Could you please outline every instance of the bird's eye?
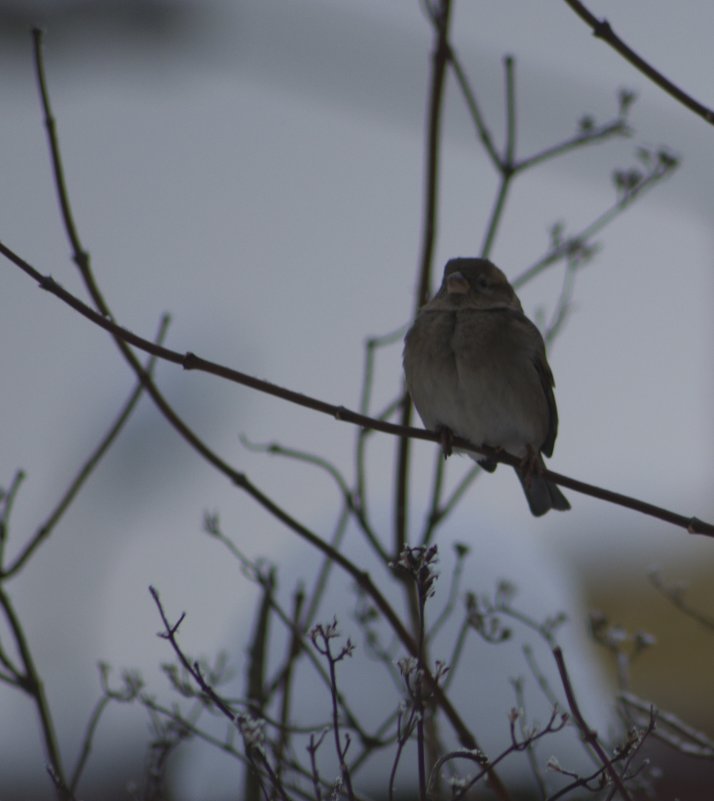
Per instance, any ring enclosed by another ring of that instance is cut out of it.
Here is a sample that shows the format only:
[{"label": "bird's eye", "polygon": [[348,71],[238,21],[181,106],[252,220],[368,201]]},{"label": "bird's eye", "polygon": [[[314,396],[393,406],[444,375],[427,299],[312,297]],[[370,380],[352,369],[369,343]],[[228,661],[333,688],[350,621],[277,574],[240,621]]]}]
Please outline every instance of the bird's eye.
[{"label": "bird's eye", "polygon": [[476,280],[476,285],[479,290],[485,290],[490,289],[491,284],[487,278],[483,275],[479,275]]}]

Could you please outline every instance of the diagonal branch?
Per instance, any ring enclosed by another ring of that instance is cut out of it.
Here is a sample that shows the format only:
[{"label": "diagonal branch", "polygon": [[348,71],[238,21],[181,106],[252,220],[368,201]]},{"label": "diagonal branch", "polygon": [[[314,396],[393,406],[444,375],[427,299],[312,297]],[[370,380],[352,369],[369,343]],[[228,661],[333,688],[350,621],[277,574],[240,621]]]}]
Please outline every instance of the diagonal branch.
[{"label": "diagonal branch", "polygon": [[596,754],[603,767],[624,801],[632,801],[632,797],[624,785],[623,780],[605,751],[596,732],[592,730],[585,720],[580,710],[570,679],[560,647],[556,646],[552,651],[558,669],[565,694],[574,720],[584,741],[588,743]]},{"label": "diagonal branch", "polygon": [[708,123],[714,125],[714,111],[700,103],[672,82],[628,46],[615,32],[609,22],[605,19],[600,20],[592,14],[586,6],[579,0],[565,0],[568,6],[584,21],[591,27],[594,36],[606,42],[624,58],[664,91],[673,97],[688,109],[704,119]]},{"label": "diagonal branch", "polygon": [[58,801],[74,801],[74,796],[69,787],[65,773],[54,723],[41,675],[35,663],[33,655],[23,627],[9,596],[0,586],[0,606],[18,651],[23,673],[18,682],[22,688],[32,699],[39,719],[44,745],[48,771],[55,786]]},{"label": "diagonal branch", "polygon": [[[115,421],[86,461],[70,484],[53,510],[12,563],[6,569],[0,565],[0,579],[7,579],[19,572],[39,546],[48,538],[123,428],[137,404],[143,392],[143,387],[140,381],[125,403]],[[156,340],[157,344],[163,341],[169,321],[168,316],[163,316]],[[156,359],[156,355],[152,355],[145,368],[147,374],[151,375]]]},{"label": "diagonal branch", "polygon": [[[0,241],[0,253],[31,277],[43,288],[56,296],[95,324],[111,333],[114,338],[125,346],[130,345],[189,370],[199,370],[333,417],[338,420],[403,438],[440,442],[440,435],[436,432],[398,424],[360,414],[349,409],[266,381],[198,356],[192,352],[181,353],[156,344],[139,336],[92,309],[60,285],[50,276],[44,276]],[[714,525],[693,516],[685,516],[643,501],[546,469],[543,474],[547,479],[577,492],[628,508],[686,529],[690,533],[714,536]],[[137,362],[140,379],[161,410],[182,436],[206,458],[237,485],[245,489],[253,486],[246,477],[229,466],[200,440],[176,414],[159,393],[151,379]],[[484,454],[495,461],[513,466],[520,466],[520,459],[507,453],[482,445],[475,445],[455,436],[453,443],[457,449]]]}]

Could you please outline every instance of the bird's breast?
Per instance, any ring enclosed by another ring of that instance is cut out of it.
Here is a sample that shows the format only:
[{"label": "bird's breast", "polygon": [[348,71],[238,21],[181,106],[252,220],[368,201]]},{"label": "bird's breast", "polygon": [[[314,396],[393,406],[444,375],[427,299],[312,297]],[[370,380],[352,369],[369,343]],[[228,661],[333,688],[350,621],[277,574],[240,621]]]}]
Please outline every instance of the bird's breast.
[{"label": "bird's breast", "polygon": [[545,438],[547,429],[547,403],[529,351],[519,343],[518,330],[510,330],[508,315],[470,310],[421,312],[406,338],[404,364],[409,392],[424,423],[430,430],[444,427],[476,444],[486,444],[503,448],[516,455],[525,455],[528,445],[538,451]]}]

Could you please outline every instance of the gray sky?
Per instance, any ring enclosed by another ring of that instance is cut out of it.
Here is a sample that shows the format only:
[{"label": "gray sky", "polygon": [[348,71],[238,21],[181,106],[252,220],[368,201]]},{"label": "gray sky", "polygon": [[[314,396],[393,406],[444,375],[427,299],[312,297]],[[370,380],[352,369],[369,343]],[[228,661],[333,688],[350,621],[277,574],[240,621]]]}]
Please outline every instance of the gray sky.
[{"label": "gray sky", "polygon": [[[412,314],[420,231],[424,117],[431,34],[416,2],[219,2],[190,4],[133,36],[132,19],[115,14],[79,21],[54,15],[46,23],[47,70],[77,222],[100,283],[120,323],[151,337],[163,311],[174,316],[167,343],[349,408],[358,406],[365,337],[396,329]],[[561,417],[553,469],[689,514],[712,520],[712,211],[714,207],[714,130],[660,92],[587,31],[565,3],[484,2],[456,4],[453,39],[497,138],[502,134],[502,54],[517,58],[518,151],[523,156],[570,135],[583,113],[604,121],[615,113],[617,89],[628,86],[639,95],[631,116],[634,135],[551,163],[516,180],[492,258],[513,277],[547,250],[549,225],[560,219],[574,232],[608,206],[615,197],[610,171],[633,163],[636,145],[667,146],[684,159],[680,171],[622,216],[600,238],[601,254],[579,275],[573,313],[550,353]],[[73,731],[94,697],[96,659],[150,669],[168,656],[146,588],[155,583],[173,612],[190,611],[183,634],[193,653],[213,651],[250,624],[250,595],[231,560],[199,532],[203,510],[219,510],[226,528],[249,554],[300,565],[310,552],[191,453],[145,400],[116,447],[46,547],[10,587],[32,625],[39,662],[54,665],[49,683],[62,730]],[[18,466],[29,473],[15,509],[10,552],[38,525],[134,385],[110,339],[5,263],[0,271],[1,330],[0,485],[8,485]],[[613,572],[613,555],[642,575],[649,564],[710,563],[711,544],[654,521],[569,493],[573,512],[532,519],[510,469],[479,479],[443,536],[445,569],[450,540],[478,542],[487,581],[509,575],[529,592],[532,578],[556,588],[544,607],[567,596],[575,568]],[[302,521],[327,531],[339,506],[328,480],[291,463],[245,452],[238,435],[318,452],[350,472],[354,430],[349,426],[227,383],[162,364],[158,381],[169,399],[208,442]],[[40,269],[81,294],[57,211],[27,36],[14,38],[0,59],[1,239]],[[663,1],[593,2],[591,11],[609,17],[622,37],[703,102],[711,104],[713,4],[691,0],[682,8]],[[454,82],[448,84],[436,271],[448,257],[477,252],[497,181],[476,142]],[[371,507],[388,538],[392,440],[375,437]],[[552,310],[559,286],[560,266],[520,292],[527,313]],[[399,344],[380,354],[375,410],[393,396],[401,381]],[[428,489],[434,446],[416,444],[414,498]],[[26,717],[25,703],[2,688],[2,702]],[[454,458],[448,472],[454,478],[469,465]]]}]

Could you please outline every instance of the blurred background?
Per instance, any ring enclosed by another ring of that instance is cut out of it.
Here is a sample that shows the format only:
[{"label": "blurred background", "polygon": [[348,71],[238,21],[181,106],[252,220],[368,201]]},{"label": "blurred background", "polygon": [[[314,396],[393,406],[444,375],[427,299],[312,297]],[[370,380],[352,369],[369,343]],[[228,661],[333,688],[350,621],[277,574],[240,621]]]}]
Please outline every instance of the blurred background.
[{"label": "blurred background", "polygon": [[[167,344],[352,409],[359,403],[366,337],[396,330],[413,315],[422,215],[425,116],[432,32],[418,2],[369,0],[175,0],[0,0],[0,239],[41,271],[83,296],[59,216],[33,69],[30,27],[44,27],[48,78],[76,220],[101,287],[119,322],[146,337],[154,336],[162,312],[172,313]],[[577,232],[615,201],[612,170],[633,165],[637,146],[670,148],[683,162],[674,175],[641,199],[598,237],[600,252],[580,273],[568,322],[550,351],[561,421],[552,468],[685,514],[714,519],[712,413],[714,130],[653,86],[588,31],[564,3],[456,2],[451,36],[498,143],[503,138],[503,55],[516,56],[517,151],[522,157],[571,136],[584,114],[602,122],[616,115],[618,89],[637,93],[630,120],[634,133],[548,163],[516,179],[492,257],[512,278],[546,252],[553,222]],[[147,587],[157,586],[171,615],[187,612],[181,639],[193,655],[226,650],[239,672],[257,593],[223,549],[201,532],[204,512],[219,512],[225,529],[249,556],[276,561],[284,594],[313,570],[314,554],[188,450],[145,398],[125,431],[46,545],[6,587],[17,605],[50,699],[64,752],[71,761],[99,688],[97,661],[139,669],[157,695],[167,690],[157,666],[170,658]],[[714,735],[713,638],[664,599],[647,575],[656,566],[666,583],[689,583],[688,599],[701,610],[714,610],[712,541],[570,492],[572,512],[533,519],[510,469],[478,480],[442,533],[443,572],[451,569],[450,543],[466,540],[474,551],[464,583],[488,592],[500,576],[515,582],[527,607],[547,613],[570,609],[570,658],[589,676],[579,690],[597,706],[611,667],[585,640],[587,610],[595,608],[630,631],[647,630],[658,642],[633,665],[632,690]],[[6,551],[14,555],[47,516],[132,389],[134,379],[109,338],[5,262],[0,268],[0,486],[8,487],[19,468],[27,473],[13,512]],[[161,390],[202,437],[300,520],[326,534],[340,505],[329,479],[300,465],[247,451],[238,436],[317,452],[350,473],[354,428],[244,388],[164,364],[156,370]],[[713,5],[703,0],[590,1],[589,8],[677,84],[711,107]],[[435,273],[449,257],[478,253],[497,184],[452,78],[448,78]],[[12,688],[0,686],[0,795],[4,798],[50,798],[36,721],[28,701]],[[117,707],[103,721],[87,778],[87,797],[126,797],[126,782],[141,779],[148,730],[142,710]],[[189,756],[177,767],[177,797],[228,798],[234,776],[207,758]],[[379,530],[389,542],[394,440],[374,437],[370,503]],[[552,314],[563,277],[560,264],[519,291],[531,317]],[[380,350],[373,410],[381,409],[401,387],[401,344]],[[413,526],[417,530],[435,454],[431,443],[414,445]],[[671,766],[669,776],[684,799],[683,775],[712,785],[714,764]],[[505,689],[482,714],[504,715],[512,704]],[[356,534],[345,547],[357,560],[369,558]],[[469,466],[454,458],[447,468],[454,477]]]}]

